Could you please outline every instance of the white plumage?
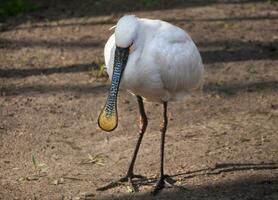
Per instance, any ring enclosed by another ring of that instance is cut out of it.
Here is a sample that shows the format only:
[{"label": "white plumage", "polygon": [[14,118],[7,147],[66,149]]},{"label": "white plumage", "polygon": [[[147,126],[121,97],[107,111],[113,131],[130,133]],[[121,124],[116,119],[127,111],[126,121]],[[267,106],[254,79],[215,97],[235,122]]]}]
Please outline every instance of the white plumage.
[{"label": "white plumage", "polygon": [[[170,185],[167,175],[164,174],[164,152],[165,136],[168,122],[167,111],[167,101],[179,100],[202,85],[204,69],[199,51],[190,37],[185,31],[169,23],[159,20],[141,19],[134,16],[124,16],[118,22],[115,29],[115,33],[111,36],[105,46],[104,52],[105,58],[105,62],[109,76],[112,81],[106,103],[99,116],[98,123],[101,128],[106,131],[112,131],[116,128],[118,123],[117,106],[117,95],[119,87],[126,89],[136,95],[138,103],[140,115],[140,133],[129,168],[126,175],[117,182],[122,182],[129,181],[134,189],[132,179],[141,177],[133,173],[135,162],[142,139],[147,127],[148,121],[144,108],[143,98],[149,101],[161,102],[163,105],[163,122],[161,126],[160,178],[153,192],[154,196],[156,194],[167,185]],[[102,190],[108,189],[118,184],[113,183],[98,189]]]},{"label": "white plumage", "polygon": [[132,45],[130,51],[129,58],[121,79],[120,87],[128,90],[134,94],[142,96],[149,101],[165,102],[181,99],[191,91],[201,86],[202,82],[204,69],[201,57],[196,46],[188,34],[183,30],[178,27],[164,21],[139,18],[132,16],[124,16],[118,22],[115,33],[111,35],[104,49],[105,62],[110,79],[112,78],[114,58],[114,54],[117,40],[119,46],[125,47],[129,45],[128,41],[132,41]]}]

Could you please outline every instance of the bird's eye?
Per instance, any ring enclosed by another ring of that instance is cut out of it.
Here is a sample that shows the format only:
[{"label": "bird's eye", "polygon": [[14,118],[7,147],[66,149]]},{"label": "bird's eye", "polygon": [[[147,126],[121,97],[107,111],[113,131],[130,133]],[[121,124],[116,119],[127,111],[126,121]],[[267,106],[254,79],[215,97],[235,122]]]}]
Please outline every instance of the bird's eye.
[{"label": "bird's eye", "polygon": [[128,48],[129,48],[130,53],[133,49],[133,43],[131,43]]}]

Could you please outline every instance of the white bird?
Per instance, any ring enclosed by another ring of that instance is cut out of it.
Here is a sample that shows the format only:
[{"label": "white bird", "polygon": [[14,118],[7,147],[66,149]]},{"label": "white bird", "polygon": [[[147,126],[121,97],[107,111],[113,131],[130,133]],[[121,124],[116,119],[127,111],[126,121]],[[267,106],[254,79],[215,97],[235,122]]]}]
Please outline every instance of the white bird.
[{"label": "white bird", "polygon": [[123,88],[136,95],[139,106],[140,116],[140,134],[127,174],[119,180],[101,188],[98,190],[103,190],[108,189],[114,186],[119,182],[129,181],[132,185],[132,179],[142,177],[133,173],[134,165],[139,148],[148,123],[147,117],[145,113],[143,99],[154,102],[158,102],[163,104],[163,115],[164,119],[161,128],[161,151],[160,178],[153,192],[155,196],[167,183],[167,175],[164,174],[164,150],[165,136],[167,125],[167,102],[172,101],[181,100],[194,90],[200,88],[202,84],[204,69],[199,51],[190,37],[185,31],[178,27],[164,21],[139,18],[132,16],[123,16],[118,22],[115,28],[115,32],[111,35],[106,44],[104,50],[105,62],[108,74],[112,82],[108,95],[106,103],[99,116],[98,123],[101,129],[105,131],[111,131],[115,129],[118,123],[117,108],[117,95],[119,87]]}]

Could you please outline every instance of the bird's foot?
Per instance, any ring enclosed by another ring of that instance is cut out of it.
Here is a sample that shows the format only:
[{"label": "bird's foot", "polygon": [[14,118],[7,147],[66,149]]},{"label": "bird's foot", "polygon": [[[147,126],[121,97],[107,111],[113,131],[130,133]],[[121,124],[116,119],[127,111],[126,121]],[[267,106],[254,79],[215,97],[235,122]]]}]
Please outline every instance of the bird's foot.
[{"label": "bird's foot", "polygon": [[127,174],[127,175],[123,177],[116,181],[113,181],[110,183],[101,187],[97,188],[97,191],[103,191],[116,187],[120,185],[123,185],[126,181],[129,184],[130,188],[132,191],[132,192],[136,192],[138,191],[138,187],[135,184],[133,179],[143,179],[147,178],[141,175],[131,174]]},{"label": "bird's foot", "polygon": [[154,190],[150,193],[154,196],[158,194],[163,188],[168,187],[174,187],[174,182],[175,182],[170,176],[166,175],[165,175],[161,177],[160,178],[156,185],[154,189]]}]

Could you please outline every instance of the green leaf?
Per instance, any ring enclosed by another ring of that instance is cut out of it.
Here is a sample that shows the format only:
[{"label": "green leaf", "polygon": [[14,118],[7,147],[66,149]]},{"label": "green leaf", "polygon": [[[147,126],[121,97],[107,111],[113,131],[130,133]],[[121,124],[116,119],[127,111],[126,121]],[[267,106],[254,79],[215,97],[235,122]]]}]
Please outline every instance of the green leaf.
[{"label": "green leaf", "polygon": [[37,164],[36,159],[34,155],[32,155],[32,161],[35,168],[37,168]]}]

